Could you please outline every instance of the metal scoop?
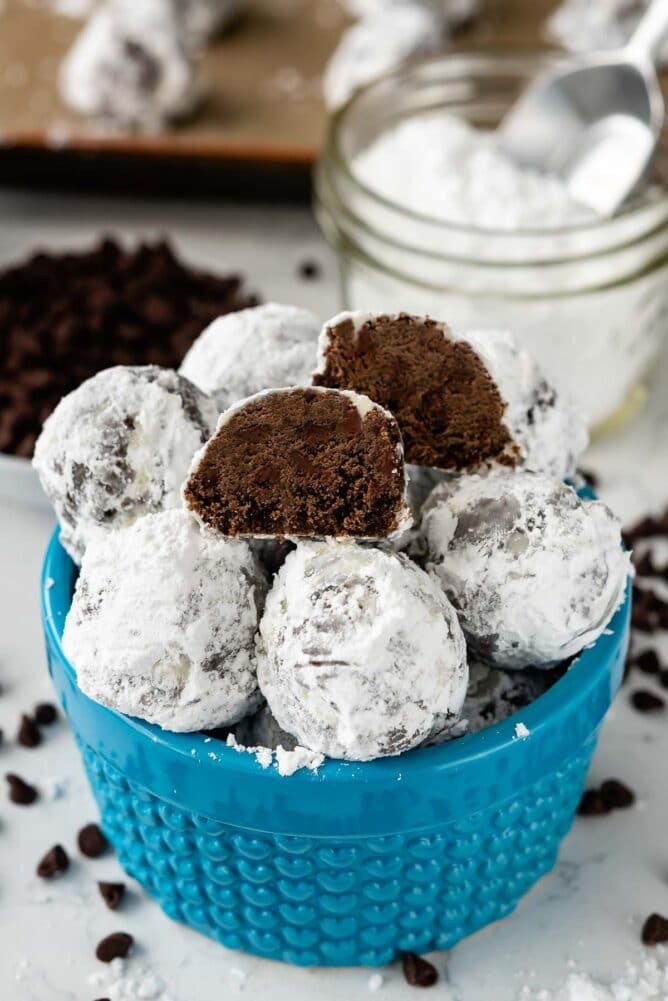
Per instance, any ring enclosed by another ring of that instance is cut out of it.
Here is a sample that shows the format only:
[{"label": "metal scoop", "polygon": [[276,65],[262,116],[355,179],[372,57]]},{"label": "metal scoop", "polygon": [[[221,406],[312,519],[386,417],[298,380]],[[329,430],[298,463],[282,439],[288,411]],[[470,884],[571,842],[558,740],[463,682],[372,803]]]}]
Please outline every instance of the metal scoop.
[{"label": "metal scoop", "polygon": [[613,215],[645,174],[655,152],[664,119],[664,101],[653,63],[661,43],[668,34],[668,0],[653,0],[628,44],[621,50],[568,59],[535,79],[501,123],[499,133],[500,147],[518,164],[556,175],[563,180],[572,198],[603,216]]}]

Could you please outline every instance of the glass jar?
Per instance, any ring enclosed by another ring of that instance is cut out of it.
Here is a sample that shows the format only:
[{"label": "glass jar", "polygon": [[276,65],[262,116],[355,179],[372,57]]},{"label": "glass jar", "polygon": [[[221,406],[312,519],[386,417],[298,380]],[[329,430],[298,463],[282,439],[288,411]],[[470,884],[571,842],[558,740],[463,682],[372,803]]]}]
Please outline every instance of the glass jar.
[{"label": "glass jar", "polygon": [[404,118],[446,109],[480,128],[495,128],[529,78],[554,59],[553,55],[497,53],[452,54],[402,69],[359,93],[331,122],[325,150],[316,171],[316,213],[327,238],[338,253],[346,309],[425,312],[460,329],[489,328],[514,330],[558,387],[568,390],[598,429],[628,413],[644,396],[643,382],[660,347],[668,318],[668,194],[665,184],[653,184],[615,217],[551,230],[486,230],[429,218],[388,199],[361,182],[353,172],[353,159],[385,130]]}]

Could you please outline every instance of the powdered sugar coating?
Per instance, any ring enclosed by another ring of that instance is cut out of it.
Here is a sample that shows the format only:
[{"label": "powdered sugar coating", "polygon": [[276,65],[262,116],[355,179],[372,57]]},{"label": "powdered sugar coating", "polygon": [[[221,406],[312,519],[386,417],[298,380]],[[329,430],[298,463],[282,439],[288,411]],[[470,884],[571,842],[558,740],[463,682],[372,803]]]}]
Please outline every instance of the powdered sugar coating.
[{"label": "powdered sugar coating", "polygon": [[223,411],[239,400],[272,388],[308,385],[315,364],[320,322],[314,314],[304,309],[275,303],[270,303],[219,317],[208,326],[189,349],[180,368],[180,372],[216,400],[219,410]]},{"label": "powdered sugar coating", "polygon": [[506,405],[504,420],[513,438],[522,448],[522,467],[563,479],[574,475],[578,459],[586,448],[589,440],[585,418],[570,401],[551,386],[529,352],[522,348],[514,336],[507,331],[481,330],[469,331],[455,336],[469,344],[483,361],[495,382]]},{"label": "powdered sugar coating", "polygon": [[331,111],[343,106],[357,90],[386,74],[412,58],[438,52],[447,37],[447,26],[443,19],[427,6],[411,3],[392,5],[369,15],[348,28],[344,33],[326,68],[323,81],[325,103]]},{"label": "powdered sugar coating", "polygon": [[65,103],[81,114],[98,119],[109,125],[146,131],[158,131],[170,122],[184,117],[194,110],[202,95],[202,89],[196,75],[193,59],[181,38],[181,30],[170,5],[161,0],[111,0],[94,10],[63,61],[59,78],[60,93]]},{"label": "powdered sugar coating", "polygon": [[63,635],[63,650],[74,666],[80,690],[99,703],[174,731],[192,731],[234,724],[259,704],[256,677],[255,636],[266,580],[246,543],[226,540],[209,531],[201,530],[193,518],[181,509],[143,517],[133,525],[95,541],[87,548]]},{"label": "powdered sugar coating", "polygon": [[79,563],[91,538],[129,524],[142,515],[180,505],[180,489],[194,454],[216,429],[217,409],[212,401],[176,372],[154,366],[133,367],[117,366],[98,373],[64,398],[46,421],[37,443],[33,462],[45,491],[54,506],[61,528],[61,541],[74,560]]},{"label": "powdered sugar coating", "polygon": [[359,761],[400,753],[420,744],[437,724],[457,720],[466,693],[467,675],[465,644],[454,610],[437,585],[424,572],[401,555],[348,543],[303,542],[288,557],[269,594],[260,627],[258,681],[277,723],[305,746],[333,757]]},{"label": "powdered sugar coating", "polygon": [[427,566],[457,609],[469,646],[486,662],[508,669],[551,666],[576,654],[599,637],[622,600],[631,566],[629,554],[621,549],[621,525],[603,503],[579,499],[574,490],[557,479],[529,472],[465,476],[437,486],[423,509],[422,528],[429,551]]}]

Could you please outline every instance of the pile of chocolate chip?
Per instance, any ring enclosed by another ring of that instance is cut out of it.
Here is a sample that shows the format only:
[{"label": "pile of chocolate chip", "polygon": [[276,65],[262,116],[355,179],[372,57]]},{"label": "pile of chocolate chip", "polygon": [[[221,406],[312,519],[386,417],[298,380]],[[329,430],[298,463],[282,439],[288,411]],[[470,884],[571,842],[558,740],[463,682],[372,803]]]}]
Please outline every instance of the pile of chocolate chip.
[{"label": "pile of chocolate chip", "polygon": [[24,263],[0,273],[0,451],[29,458],[43,422],[63,396],[98,371],[119,364],[155,364],[176,369],[193,340],[215,317],[256,304],[257,299],[244,291],[242,278],[237,275],[218,276],[183,265],[166,242],[142,243],[129,251],[110,238],[87,252],[54,254],[38,253]]}]

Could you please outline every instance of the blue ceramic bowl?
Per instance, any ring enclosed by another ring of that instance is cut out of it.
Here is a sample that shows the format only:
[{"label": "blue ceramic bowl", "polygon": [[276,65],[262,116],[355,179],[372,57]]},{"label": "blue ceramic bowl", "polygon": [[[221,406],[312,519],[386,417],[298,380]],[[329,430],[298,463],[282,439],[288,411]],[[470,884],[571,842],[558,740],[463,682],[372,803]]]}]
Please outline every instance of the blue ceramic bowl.
[{"label": "blue ceramic bowl", "polygon": [[[123,866],[169,915],[235,949],[300,965],[384,965],[402,952],[444,949],[512,911],[520,899],[555,863],[560,842],[572,824],[601,723],[621,681],[629,630],[630,593],[606,632],[545,695],[506,722],[448,744],[362,765],[328,760],[316,775],[304,770],[288,778],[260,766],[254,758],[197,734],[173,734],[99,706],[79,691],[74,670],[62,652],[60,640],[77,572],[55,534],[50,543],[43,566],[42,609],[50,673],[77,739],[105,830]],[[521,720],[531,733],[518,739],[514,727]]]}]

